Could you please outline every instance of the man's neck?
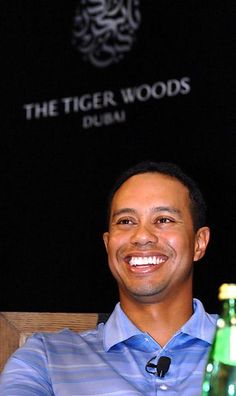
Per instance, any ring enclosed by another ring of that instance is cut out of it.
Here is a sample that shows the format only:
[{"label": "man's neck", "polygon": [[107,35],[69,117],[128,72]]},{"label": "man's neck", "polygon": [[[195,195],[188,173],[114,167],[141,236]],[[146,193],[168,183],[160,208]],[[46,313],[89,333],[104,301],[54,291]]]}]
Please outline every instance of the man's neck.
[{"label": "man's neck", "polygon": [[176,300],[169,302],[144,303],[129,301],[124,303],[121,298],[121,307],[129,318],[140,330],[149,334],[162,348],[189,319],[192,316],[193,312],[192,298],[185,300]]}]

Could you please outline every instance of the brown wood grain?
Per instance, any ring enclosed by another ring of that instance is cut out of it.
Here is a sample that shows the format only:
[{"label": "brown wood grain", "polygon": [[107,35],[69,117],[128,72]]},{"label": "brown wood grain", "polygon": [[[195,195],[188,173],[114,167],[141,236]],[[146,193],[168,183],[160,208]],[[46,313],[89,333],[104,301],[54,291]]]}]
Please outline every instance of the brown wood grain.
[{"label": "brown wood grain", "polygon": [[42,331],[49,332],[55,332],[64,328],[68,328],[74,331],[78,332],[93,328],[96,326],[98,319],[98,313],[56,313],[46,312],[42,313],[36,312],[0,312],[0,371],[1,371],[10,355],[20,346],[24,343],[26,338],[33,333]]}]

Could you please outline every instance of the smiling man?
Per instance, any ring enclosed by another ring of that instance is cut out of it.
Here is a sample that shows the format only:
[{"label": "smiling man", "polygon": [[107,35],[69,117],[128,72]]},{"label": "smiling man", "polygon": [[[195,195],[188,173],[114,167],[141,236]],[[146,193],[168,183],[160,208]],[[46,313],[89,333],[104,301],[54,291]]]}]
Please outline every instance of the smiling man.
[{"label": "smiling man", "polygon": [[[196,230],[192,216],[189,192],[186,186],[176,179],[167,175],[154,172],[152,173],[143,173],[132,176],[121,185],[114,195],[112,202],[109,226],[109,231],[103,235],[108,254],[110,268],[118,283],[121,307],[138,328],[149,333],[162,347],[189,318],[192,314],[192,289],[193,261],[197,261],[204,255],[209,238],[209,228],[205,226]],[[161,325],[161,331],[155,320]]]},{"label": "smiling man", "polygon": [[210,232],[205,223],[205,202],[199,189],[193,180],[182,172],[175,164],[145,161],[127,170],[116,183],[109,196],[108,215],[108,228],[103,237],[108,256],[109,267],[118,285],[120,300],[106,323],[100,323],[96,329],[78,334],[68,330],[52,334],[39,333],[30,337],[26,344],[11,357],[1,377],[0,396],[29,396],[37,394],[44,396],[94,395],[153,396],[159,394],[186,396],[199,396],[201,392],[202,379],[208,352],[214,334],[217,316],[206,313],[201,302],[193,297],[192,285],[194,264],[204,256],[209,240]]}]

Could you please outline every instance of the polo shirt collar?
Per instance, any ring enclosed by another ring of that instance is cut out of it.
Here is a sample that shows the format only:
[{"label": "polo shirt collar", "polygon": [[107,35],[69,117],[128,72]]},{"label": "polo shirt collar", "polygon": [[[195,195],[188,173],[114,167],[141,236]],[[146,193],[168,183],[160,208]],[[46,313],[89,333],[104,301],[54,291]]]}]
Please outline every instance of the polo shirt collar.
[{"label": "polo shirt collar", "polygon": [[216,323],[218,316],[217,314],[208,314],[205,310],[202,303],[197,299],[193,299],[193,307],[194,313],[186,323],[180,328],[181,332],[189,335],[195,338],[198,338],[210,344],[211,344],[215,333]]},{"label": "polo shirt collar", "polygon": [[143,333],[131,322],[122,309],[119,302],[117,303],[114,310],[108,320],[104,326],[104,337],[103,341],[105,350],[107,351],[115,345],[124,341],[136,335],[142,335]]},{"label": "polo shirt collar", "polygon": [[[147,334],[140,330],[131,322],[122,309],[119,302],[117,303],[114,310],[108,320],[104,326],[104,335],[103,339],[104,345],[105,350],[107,351],[115,345],[122,342],[127,340],[135,336],[143,336]],[[198,338],[210,344],[211,344],[213,339],[216,325],[217,315],[208,314],[205,310],[202,303],[197,299],[193,299],[193,306],[194,312],[190,319],[182,326],[178,333],[184,333],[189,335],[194,338]]]}]

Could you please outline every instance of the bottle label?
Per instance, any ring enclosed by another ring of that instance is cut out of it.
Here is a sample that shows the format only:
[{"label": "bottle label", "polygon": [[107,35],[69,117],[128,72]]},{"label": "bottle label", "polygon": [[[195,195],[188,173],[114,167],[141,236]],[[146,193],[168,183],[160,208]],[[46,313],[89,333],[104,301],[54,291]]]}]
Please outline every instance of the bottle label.
[{"label": "bottle label", "polygon": [[232,365],[236,365],[236,326],[228,327],[227,326],[219,330],[216,333],[216,337],[214,349],[213,354],[213,359],[216,361],[221,362],[225,364]]}]

